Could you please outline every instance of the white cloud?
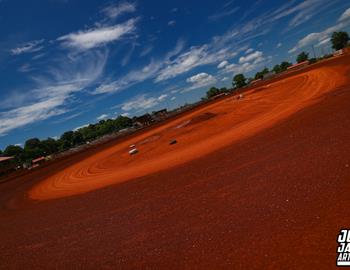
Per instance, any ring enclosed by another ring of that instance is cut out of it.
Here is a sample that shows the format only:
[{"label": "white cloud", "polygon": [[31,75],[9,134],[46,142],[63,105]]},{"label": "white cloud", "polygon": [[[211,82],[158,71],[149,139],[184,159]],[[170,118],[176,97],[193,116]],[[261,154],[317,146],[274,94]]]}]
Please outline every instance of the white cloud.
[{"label": "white cloud", "polygon": [[221,62],[220,63],[217,67],[219,69],[221,69],[228,65],[230,63],[226,60],[225,60]]},{"label": "white cloud", "polygon": [[192,86],[186,90],[190,90],[199,88],[210,85],[216,83],[216,79],[211,75],[203,72],[195,75],[186,79],[187,82],[192,84]]},{"label": "white cloud", "polygon": [[95,28],[68,34],[57,39],[61,41],[63,46],[80,50],[86,50],[104,45],[106,44],[120,39],[127,34],[133,33],[136,29],[135,25],[137,20],[135,19],[130,19],[124,23],[115,25],[114,26]]},{"label": "white cloud", "polygon": [[243,56],[239,58],[239,63],[242,64],[247,62],[254,61],[257,59],[261,59],[261,58],[263,54],[261,51],[254,51],[256,52],[246,55],[248,56]]},{"label": "white cloud", "polygon": [[161,99],[154,97],[148,97],[145,95],[140,95],[136,97],[131,99],[128,101],[120,105],[122,110],[125,111],[132,111],[130,110],[141,111],[146,110],[154,107],[160,103],[163,99],[159,100]]},{"label": "white cloud", "polygon": [[108,82],[108,81],[104,82],[93,91],[92,94],[100,94],[113,93],[118,92],[124,89],[150,78],[154,77],[160,69],[161,64],[162,63],[158,62],[151,61],[151,63],[139,70],[135,70],[131,71],[124,76],[117,80]]},{"label": "white cloud", "polygon": [[7,132],[14,129],[28,124],[29,123],[37,122],[48,118],[54,116],[62,114],[66,112],[64,109],[57,108],[64,102],[64,97],[57,97],[55,98],[51,98],[29,105],[22,107],[17,108],[9,111],[0,113],[0,135],[4,135]]},{"label": "white cloud", "polygon": [[42,43],[44,42],[44,39],[40,39],[42,40],[34,40],[26,43],[19,47],[12,49],[11,50],[11,54],[14,55],[19,55],[24,53],[28,53],[35,52],[39,51],[43,49]]},{"label": "white cloud", "polygon": [[249,54],[253,52],[255,50],[251,48],[248,49],[245,51],[245,54]]},{"label": "white cloud", "polygon": [[18,70],[19,71],[23,73],[26,73],[32,71],[33,69],[30,64],[24,64],[20,66]]},{"label": "white cloud", "polygon": [[98,120],[103,120],[108,118],[110,116],[106,114],[103,114],[99,116],[95,119]]},{"label": "white cloud", "polygon": [[198,47],[192,47],[187,51],[183,53],[178,56],[173,60],[165,63],[165,67],[162,67],[157,76],[154,82],[158,82],[170,79],[189,71],[193,68],[209,64],[217,63],[226,59],[227,58],[232,57],[237,53],[231,51],[230,48],[213,48],[206,44]]},{"label": "white cloud", "polygon": [[[342,19],[339,23],[324,30],[325,31],[319,32],[311,33],[306,36],[300,40],[298,42],[290,51],[289,49],[289,53],[294,53],[303,48],[307,46],[310,46],[314,44],[319,45],[325,44],[333,32],[344,28],[350,25],[350,20],[344,20]],[[340,18],[342,18],[347,12],[347,10],[346,10]]]},{"label": "white cloud", "polygon": [[73,129],[73,131],[77,131],[78,130],[89,126],[89,124],[86,124],[79,126]]},{"label": "white cloud", "polygon": [[330,36],[329,38],[327,38],[319,42],[316,46],[317,47],[323,46],[324,45],[330,42],[331,40]]},{"label": "white cloud", "polygon": [[[220,72],[221,76],[222,75],[229,73],[233,74],[246,73],[256,70],[264,65],[269,59],[269,57],[265,57],[262,52],[258,51],[246,56],[240,57],[239,62],[238,64],[234,63],[226,65]],[[224,81],[231,79],[227,77],[225,77],[221,80]]]},{"label": "white cloud", "polygon": [[278,48],[282,47],[282,43],[281,42],[277,44],[276,47],[277,48]]},{"label": "white cloud", "polygon": [[168,26],[175,26],[176,22],[175,20],[172,20],[168,22]]},{"label": "white cloud", "polygon": [[121,3],[114,5],[110,5],[102,9],[102,12],[107,16],[112,19],[114,19],[126,13],[132,13],[136,11],[136,5],[135,3],[125,2],[121,2]]},{"label": "white cloud", "polygon": [[288,1],[285,5],[270,14],[270,19],[274,21],[289,16],[293,16],[289,22],[289,29],[296,27],[308,21],[315,16],[326,9],[332,4],[337,1],[319,0],[305,0],[297,4],[295,0]]},{"label": "white cloud", "polygon": [[164,68],[157,77],[155,81],[161,81],[166,80],[170,78],[176,77],[178,75],[190,70],[195,67],[200,65],[201,62],[206,58],[205,56],[207,55],[206,50],[206,46],[201,46],[203,47],[194,47],[189,51],[182,54]]},{"label": "white cloud", "polygon": [[234,7],[236,8],[226,9],[222,10],[214,14],[209,16],[208,19],[212,21],[216,21],[223,18],[231,15],[235,13],[239,10],[239,7]]},{"label": "white cloud", "polygon": [[107,53],[96,52],[81,55],[79,58],[66,62],[64,61],[61,65],[57,64],[55,68],[47,68],[47,73],[45,76],[32,78],[37,85],[31,90],[27,91],[23,100],[27,104],[22,104],[14,103],[15,107],[9,107],[7,111],[0,112],[0,135],[3,135],[12,130],[56,116],[63,114],[69,111],[68,105],[72,102],[73,94],[83,90],[94,82],[101,74],[105,65],[107,57]]},{"label": "white cloud", "polygon": [[170,100],[172,101],[176,99],[176,97],[174,95]]},{"label": "white cloud", "polygon": [[153,60],[147,65],[139,69],[133,70],[128,73],[122,77],[116,80],[112,81],[107,81],[103,83],[93,91],[93,94],[99,94],[114,93],[120,91],[124,89],[132,86],[138,83],[157,76],[157,75],[163,67],[165,63],[169,62],[171,58],[179,54],[183,50],[184,44],[183,40],[179,40],[176,45],[174,49],[168,52],[164,58],[164,59],[157,61]]},{"label": "white cloud", "polygon": [[166,99],[168,96],[167,94],[163,94],[158,97],[158,101],[162,101]]},{"label": "white cloud", "polygon": [[350,19],[350,8],[348,8],[341,16],[339,19],[339,21],[344,21],[348,19]]},{"label": "white cloud", "polygon": [[153,46],[148,46],[146,47],[141,51],[140,56],[143,57],[147,55],[153,50]]}]

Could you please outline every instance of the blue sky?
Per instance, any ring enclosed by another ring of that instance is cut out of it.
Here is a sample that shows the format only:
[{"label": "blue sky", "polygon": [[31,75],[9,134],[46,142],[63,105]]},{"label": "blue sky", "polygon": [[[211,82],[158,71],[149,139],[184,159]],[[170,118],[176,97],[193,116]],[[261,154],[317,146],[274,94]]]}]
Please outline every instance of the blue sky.
[{"label": "blue sky", "polygon": [[293,61],[300,51],[305,50],[313,54],[311,45],[314,45],[317,54],[330,51],[329,37],[334,30],[350,31],[350,2],[346,0],[293,0],[285,1],[263,0],[251,1],[247,0],[203,1],[188,0],[168,1],[145,0],[126,1],[40,0],[0,0],[0,73],[0,149],[9,144],[23,144],[27,138],[35,137],[42,138],[59,136],[64,132],[108,117],[112,118],[120,114],[131,116],[163,108],[173,108],[185,103],[197,100],[212,86],[222,87],[231,85],[233,75],[242,72],[249,76],[266,66],[270,67],[284,60]]}]

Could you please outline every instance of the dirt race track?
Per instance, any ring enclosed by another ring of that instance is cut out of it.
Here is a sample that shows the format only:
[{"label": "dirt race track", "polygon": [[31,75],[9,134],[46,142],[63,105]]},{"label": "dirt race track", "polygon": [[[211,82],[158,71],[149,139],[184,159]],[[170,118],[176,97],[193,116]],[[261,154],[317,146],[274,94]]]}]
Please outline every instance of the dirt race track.
[{"label": "dirt race track", "polygon": [[[0,185],[0,269],[7,269],[330,269],[335,268],[337,244],[336,240],[340,229],[350,227],[350,90],[350,56],[344,56],[314,65],[301,72],[297,72],[249,90],[241,101],[228,97],[121,141],[58,162],[20,178]],[[140,152],[132,157],[128,155],[130,144],[135,144]],[[176,139],[179,143],[169,146],[170,139]]]}]

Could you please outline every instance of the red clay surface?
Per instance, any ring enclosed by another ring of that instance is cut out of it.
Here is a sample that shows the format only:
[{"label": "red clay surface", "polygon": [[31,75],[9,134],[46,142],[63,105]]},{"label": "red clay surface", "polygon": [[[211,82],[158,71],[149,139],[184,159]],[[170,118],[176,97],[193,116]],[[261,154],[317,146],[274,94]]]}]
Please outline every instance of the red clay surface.
[{"label": "red clay surface", "polygon": [[[350,227],[350,214],[347,209],[350,204],[350,55],[325,62],[251,90],[239,101],[228,98],[191,112],[179,118],[112,145],[62,161],[0,186],[0,269],[60,269],[64,268],[107,269],[335,269],[337,234],[341,228]],[[129,144],[135,144],[140,152],[132,157],[128,156]],[[171,138],[179,142],[169,146]]]}]

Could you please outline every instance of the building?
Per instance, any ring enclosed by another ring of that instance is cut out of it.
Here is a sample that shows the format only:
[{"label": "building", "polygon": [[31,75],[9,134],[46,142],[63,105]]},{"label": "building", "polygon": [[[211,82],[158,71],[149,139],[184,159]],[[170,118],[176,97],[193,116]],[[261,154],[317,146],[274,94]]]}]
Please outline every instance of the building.
[{"label": "building", "polygon": [[287,68],[287,70],[295,70],[300,69],[309,65],[309,61],[307,59],[306,61],[299,63],[293,65]]},{"label": "building", "polygon": [[335,56],[340,56],[344,54],[344,50],[342,49],[335,51],[333,54],[333,56],[337,57]]},{"label": "building", "polygon": [[264,80],[271,79],[276,75],[274,71],[271,71],[263,75],[263,78]]},{"label": "building", "polygon": [[0,175],[8,173],[16,169],[16,164],[14,160],[14,157],[0,157]]},{"label": "building", "polygon": [[163,110],[156,111],[152,113],[152,118],[156,121],[158,121],[166,119],[168,115],[167,109],[161,109]]},{"label": "building", "polygon": [[254,85],[262,81],[262,79],[258,78],[260,79],[253,80],[248,84],[253,85]]},{"label": "building", "polygon": [[138,127],[142,127],[150,125],[150,124],[155,121],[154,120],[151,115],[148,113],[138,117],[134,117],[133,120],[134,126]]},{"label": "building", "polygon": [[39,166],[46,161],[45,157],[39,157],[39,158],[32,160],[32,168],[38,167]]},{"label": "building", "polygon": [[220,93],[214,96],[210,97],[210,100],[214,100],[227,95],[227,93]]}]

